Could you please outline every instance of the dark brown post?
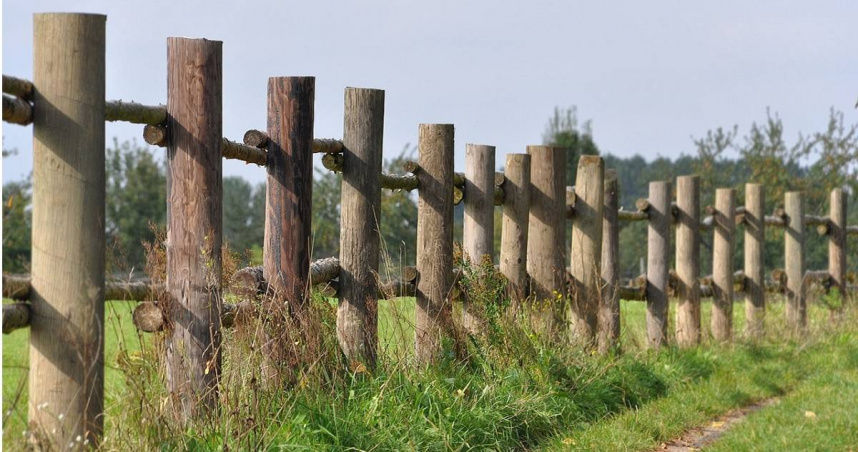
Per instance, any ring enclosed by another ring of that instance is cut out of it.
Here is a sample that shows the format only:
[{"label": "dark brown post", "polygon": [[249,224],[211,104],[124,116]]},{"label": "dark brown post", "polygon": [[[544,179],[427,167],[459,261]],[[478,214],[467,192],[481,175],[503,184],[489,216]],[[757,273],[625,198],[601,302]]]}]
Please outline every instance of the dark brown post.
[{"label": "dark brown post", "polygon": [[167,386],[173,398],[176,414],[184,420],[210,413],[217,403],[221,359],[220,346],[222,211],[222,160],[221,149],[222,127],[222,42],[202,39],[168,38],[168,163],[169,167],[167,273],[166,279],[168,315],[173,329],[167,335]]},{"label": "dark brown post", "polygon": [[602,234],[604,199],[604,162],[599,156],[583,155],[579,158],[575,189],[575,215],[572,221],[572,235],[570,257],[570,264],[572,280],[568,318],[571,324],[570,339],[578,342],[585,346],[595,345],[596,340],[598,307],[600,303],[602,282],[600,266],[602,255]]},{"label": "dark brown post", "polygon": [[74,443],[76,448],[81,447],[75,438],[83,438],[96,445],[103,426],[104,276],[105,268],[105,164],[104,149],[105,71],[105,16],[90,14],[50,14],[34,15],[34,82],[37,87],[34,100],[33,135],[32,279],[29,378],[29,428],[38,444],[48,450]]},{"label": "dark brown post", "polygon": [[509,291],[513,302],[518,304],[526,297],[528,225],[530,204],[530,154],[507,154],[506,163],[504,170],[505,179],[503,183],[504,198],[502,224],[502,233],[499,263],[501,273],[507,278]]},{"label": "dark brown post", "polygon": [[[494,211],[495,146],[467,144],[465,151],[465,175],[464,198],[465,208],[463,230],[463,250],[467,259],[471,260],[472,268],[477,269],[486,255],[492,261],[493,255]],[[463,326],[468,333],[475,334],[481,330],[479,315],[473,312],[476,308],[471,306],[469,300],[465,297],[462,304]]]},{"label": "dark brown post", "polygon": [[681,347],[689,347],[697,345],[700,340],[700,322],[699,267],[699,178],[695,176],[679,176],[677,180],[677,193],[678,219],[676,227],[676,268],[679,279],[678,284],[679,299],[676,315],[676,332],[677,344]]},{"label": "dark brown post", "polygon": [[836,287],[839,290],[841,299],[845,301],[847,296],[846,287],[846,234],[847,200],[846,194],[841,188],[837,188],[831,191],[830,200],[830,207],[829,220],[830,224],[829,237],[829,272],[832,283],[832,287]]},{"label": "dark brown post", "polygon": [[[273,77],[268,80],[268,110],[267,131],[269,137],[267,163],[266,204],[263,256],[263,273],[270,289],[267,299],[266,315],[272,330],[283,329],[288,323],[300,331],[295,332],[277,331],[276,336],[267,338],[263,350],[268,360],[265,371],[275,385],[285,377],[282,372],[289,350],[293,350],[294,338],[306,333],[300,326],[310,287],[309,277],[311,241],[312,171],[315,77]],[[286,322],[287,317],[293,319],[296,323]]]},{"label": "dark brown post", "polygon": [[744,285],[746,321],[746,334],[753,339],[762,336],[764,326],[765,308],[764,251],[765,228],[764,195],[763,185],[750,183],[745,185],[744,237],[744,265],[745,281]]},{"label": "dark brown post", "polygon": [[450,292],[452,288],[453,236],[454,125],[450,124],[420,124],[419,129],[418,147],[419,157],[419,167],[417,174],[419,190],[418,201],[417,256],[418,277],[416,299],[416,357],[418,362],[425,365],[437,360],[441,351],[441,335],[451,327],[451,311]]},{"label": "dark brown post", "polygon": [[620,311],[618,286],[619,282],[619,229],[618,216],[619,196],[617,174],[615,169],[606,169],[605,173],[604,190],[604,202],[602,230],[601,270],[602,284],[604,288],[599,303],[599,311],[598,326],[599,330],[598,341],[599,351],[604,354],[617,346],[620,332]]},{"label": "dark brown post", "polygon": [[667,295],[669,271],[671,212],[671,183],[666,181],[656,181],[649,184],[648,229],[647,258],[647,275],[646,294],[647,310],[646,319],[648,348],[658,348],[667,345],[668,293]]},{"label": "dark brown post", "polygon": [[345,92],[343,171],[341,202],[340,268],[340,298],[337,315],[337,334],[340,345],[347,359],[353,362],[361,362],[371,369],[375,366],[377,347],[377,274],[379,265],[381,188],[379,179],[382,168],[384,104],[384,90],[347,88]]},{"label": "dark brown post", "polygon": [[735,219],[735,190],[727,188],[716,189],[714,221],[713,256],[713,299],[711,321],[711,330],[714,339],[718,341],[726,341],[730,339],[732,333],[733,293],[733,254]]},{"label": "dark brown post", "polygon": [[562,309],[565,292],[565,264],[564,264],[566,201],[565,178],[566,148],[546,146],[528,146],[527,151],[531,158],[531,169],[530,178],[531,184],[527,252],[527,269],[531,284],[530,293],[533,298],[532,312],[535,319],[543,318],[541,328],[559,331],[564,321]]},{"label": "dark brown post", "polygon": [[804,209],[802,192],[794,191],[785,193],[785,203],[784,207],[787,218],[787,224],[784,236],[785,244],[785,269],[787,280],[787,297],[786,312],[787,324],[796,331],[802,331],[806,325],[806,302],[804,280],[805,267],[804,244]]}]

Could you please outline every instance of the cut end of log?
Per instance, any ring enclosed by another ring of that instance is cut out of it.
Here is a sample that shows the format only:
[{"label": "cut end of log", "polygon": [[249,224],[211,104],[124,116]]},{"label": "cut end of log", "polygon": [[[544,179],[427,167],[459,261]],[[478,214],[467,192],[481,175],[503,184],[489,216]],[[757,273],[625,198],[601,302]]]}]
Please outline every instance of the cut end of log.
[{"label": "cut end of log", "polygon": [[251,129],[244,133],[243,140],[244,144],[250,146],[258,148],[267,148],[269,141],[269,137],[265,132],[255,129]]},{"label": "cut end of log", "polygon": [[132,317],[134,323],[138,330],[146,332],[156,332],[161,331],[165,328],[166,321],[162,311],[156,302],[152,301],[144,301],[136,306],[133,312]]},{"label": "cut end of log", "polygon": [[151,145],[162,147],[166,147],[168,135],[166,127],[163,125],[145,125],[143,131],[143,137],[145,142]]}]

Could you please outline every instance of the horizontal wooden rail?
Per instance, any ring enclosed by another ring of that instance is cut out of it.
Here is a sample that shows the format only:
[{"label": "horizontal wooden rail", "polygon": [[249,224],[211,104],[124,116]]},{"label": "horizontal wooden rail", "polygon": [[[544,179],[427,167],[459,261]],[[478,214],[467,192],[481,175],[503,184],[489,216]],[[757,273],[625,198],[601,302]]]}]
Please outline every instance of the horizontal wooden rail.
[{"label": "horizontal wooden rail", "polygon": [[28,326],[30,322],[30,307],[29,303],[19,302],[17,303],[4,304],[2,312],[2,330],[3,334],[7,334],[17,329]]},{"label": "horizontal wooden rail", "polygon": [[[404,190],[409,191],[417,189],[418,184],[417,177],[412,174],[400,175],[394,175],[381,173],[380,178],[381,188]],[[336,173],[341,173],[343,168],[343,159],[342,154],[329,154],[324,155],[322,159],[322,163],[325,168]]]},{"label": "horizontal wooden rail", "polygon": [[115,101],[108,101],[105,105],[105,121],[121,121],[139,124],[155,125],[165,123],[167,116],[166,106],[162,105],[154,106],[149,106],[133,102]]},{"label": "horizontal wooden rail", "polygon": [[[315,138],[312,144],[312,153],[328,153],[332,154],[341,153],[344,149],[342,140],[321,138]],[[269,137],[265,132],[255,129],[251,129],[244,134],[243,141],[245,145],[262,149],[266,149],[269,142]]]},{"label": "horizontal wooden rail", "polygon": [[32,123],[33,117],[32,105],[27,101],[19,97],[3,94],[2,99],[2,120],[6,122],[22,125],[27,125]]},{"label": "horizontal wooden rail", "polygon": [[28,101],[33,99],[34,87],[32,82],[7,75],[2,75],[2,92],[21,98]]},{"label": "horizontal wooden rail", "polygon": [[245,161],[243,162],[255,164],[261,166],[265,166],[267,162],[267,151],[235,142],[223,137],[221,150],[224,158]]},{"label": "horizontal wooden rail", "polygon": [[[143,300],[152,296],[153,289],[157,291],[158,287],[154,288],[146,281],[122,281],[110,280],[105,282],[105,300]],[[3,286],[2,291],[3,297],[10,298],[16,300],[29,300],[31,289],[30,276],[17,274],[3,274],[2,279]]]}]

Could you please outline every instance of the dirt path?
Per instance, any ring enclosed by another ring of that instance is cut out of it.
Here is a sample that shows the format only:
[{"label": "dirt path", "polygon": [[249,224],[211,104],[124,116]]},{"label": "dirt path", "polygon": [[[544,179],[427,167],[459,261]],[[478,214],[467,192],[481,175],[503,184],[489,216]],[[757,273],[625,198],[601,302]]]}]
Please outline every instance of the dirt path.
[{"label": "dirt path", "polygon": [[681,435],[681,436],[659,446],[655,451],[662,452],[674,452],[695,451],[699,450],[716,441],[730,428],[737,423],[742,421],[748,414],[777,403],[779,399],[775,397],[761,401],[745,407],[733,410],[725,414],[720,416],[705,426],[692,428]]}]

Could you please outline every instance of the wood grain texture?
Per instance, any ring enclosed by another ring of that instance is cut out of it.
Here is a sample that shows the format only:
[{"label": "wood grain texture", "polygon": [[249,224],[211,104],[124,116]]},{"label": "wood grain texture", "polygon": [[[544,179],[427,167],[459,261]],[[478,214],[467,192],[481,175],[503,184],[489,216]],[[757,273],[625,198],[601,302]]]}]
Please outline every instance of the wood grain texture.
[{"label": "wood grain texture", "polygon": [[[493,262],[494,230],[495,158],[495,147],[486,145],[466,144],[465,155],[464,215],[463,234],[463,249],[465,256],[472,264],[476,270],[486,258]],[[472,334],[477,334],[482,328],[479,314],[475,313],[476,307],[472,307],[466,294],[462,304],[462,324],[466,331]]]},{"label": "wood grain texture", "polygon": [[48,449],[57,444],[67,444],[79,435],[96,443],[103,429],[103,385],[105,233],[105,169],[104,108],[105,78],[105,16],[86,14],[35,14],[34,19],[34,81],[37,88],[34,97],[33,122],[32,274],[29,379],[29,429],[37,443]]},{"label": "wood grain texture", "polygon": [[566,170],[566,149],[557,147],[545,146],[527,146],[527,152],[531,156],[530,193],[530,205],[526,264],[529,277],[534,314],[544,318],[543,328],[559,331],[565,322],[562,302],[565,295],[565,256]]},{"label": "wood grain texture", "polygon": [[804,246],[805,242],[804,219],[804,201],[802,192],[792,191],[785,193],[784,208],[787,219],[787,225],[784,235],[784,244],[785,248],[784,259],[787,282],[786,293],[786,314],[787,324],[796,332],[803,330],[807,323],[806,300],[806,288],[804,283],[805,265],[805,257]]},{"label": "wood grain texture", "polygon": [[679,278],[678,297],[678,304],[676,314],[676,335],[677,345],[684,347],[696,346],[700,341],[700,327],[701,321],[700,310],[699,265],[699,248],[700,240],[699,223],[700,213],[699,190],[699,178],[695,176],[679,176],[677,180],[677,203],[678,211],[676,229],[676,270]]},{"label": "wood grain texture", "polygon": [[22,125],[32,124],[33,116],[32,108],[30,103],[18,97],[4,94],[2,97],[2,121]]},{"label": "wood grain texture", "polygon": [[377,315],[378,273],[380,254],[380,215],[381,189],[379,177],[383,159],[384,91],[373,89],[347,88],[345,92],[343,171],[341,198],[340,259],[340,296],[337,314],[337,335],[340,346],[348,360],[363,363],[369,370],[375,367],[377,348]]},{"label": "wood grain texture", "polygon": [[167,289],[166,311],[173,330],[166,335],[167,361],[167,386],[173,401],[174,414],[182,421],[207,416],[217,405],[221,362],[220,343],[220,325],[222,273],[222,163],[221,148],[222,126],[222,42],[202,39],[167,38],[168,94],[168,204]]},{"label": "wood grain texture", "polygon": [[505,194],[503,206],[500,255],[499,262],[500,272],[507,278],[509,294],[514,303],[518,305],[526,297],[527,279],[527,256],[528,228],[530,204],[530,154],[507,154],[505,169],[505,180],[503,184],[503,189]]},{"label": "wood grain texture", "polygon": [[453,124],[420,124],[419,129],[418,147],[419,157],[419,169],[417,173],[419,188],[417,238],[417,263],[418,275],[416,301],[416,334],[415,353],[418,363],[423,365],[434,362],[439,358],[441,350],[441,338],[451,326],[451,310],[450,292],[453,285],[451,269],[453,261],[453,198],[454,128]]},{"label": "wood grain texture", "polygon": [[588,347],[596,344],[597,323],[599,306],[602,295],[601,265],[602,249],[602,235],[604,200],[604,163],[601,157],[590,155],[582,155],[579,159],[576,176],[575,193],[575,215],[572,222],[572,235],[570,255],[570,264],[572,280],[569,297],[569,308],[566,319],[571,323],[570,339]]},{"label": "wood grain texture", "polygon": [[672,219],[671,208],[671,183],[667,181],[655,181],[649,183],[649,197],[646,212],[648,216],[647,241],[646,292],[647,311],[646,315],[647,337],[647,344],[649,348],[656,349],[667,345],[668,311],[668,294],[670,255],[670,231]]},{"label": "wood grain texture", "polygon": [[846,249],[847,245],[846,234],[847,204],[847,196],[843,189],[837,188],[830,193],[829,220],[830,224],[828,234],[828,244],[829,270],[832,286],[838,289],[842,298],[845,298],[847,293],[846,280]]},{"label": "wood grain texture", "polygon": [[733,256],[735,221],[735,190],[727,188],[716,189],[714,220],[713,255],[712,260],[713,278],[712,276],[713,297],[712,312],[710,322],[712,337],[717,341],[729,341],[732,335],[733,295]]},{"label": "wood grain texture", "polygon": [[743,218],[744,232],[744,269],[745,279],[744,284],[746,325],[745,334],[752,339],[762,337],[764,326],[766,295],[764,274],[765,270],[764,250],[765,232],[765,214],[764,210],[765,196],[763,185],[750,183],[745,185],[745,201]]},{"label": "wood grain texture", "polygon": [[619,204],[619,186],[616,170],[612,169],[605,170],[601,261],[602,295],[599,300],[598,317],[598,348],[601,353],[605,353],[617,347],[620,333],[619,275],[619,224],[617,215]]}]

